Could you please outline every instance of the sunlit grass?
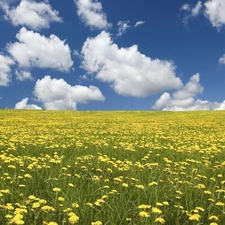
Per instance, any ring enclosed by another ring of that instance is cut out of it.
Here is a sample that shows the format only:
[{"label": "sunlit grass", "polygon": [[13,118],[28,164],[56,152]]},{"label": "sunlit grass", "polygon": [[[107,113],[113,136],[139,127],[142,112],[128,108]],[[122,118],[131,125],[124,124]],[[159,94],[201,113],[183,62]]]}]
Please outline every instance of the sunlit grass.
[{"label": "sunlit grass", "polygon": [[164,224],[169,225],[192,224],[225,225],[225,111],[213,112],[206,111],[196,112],[94,112],[0,110],[0,224],[53,225],[69,224],[96,225],[107,224],[111,225],[136,224]]}]

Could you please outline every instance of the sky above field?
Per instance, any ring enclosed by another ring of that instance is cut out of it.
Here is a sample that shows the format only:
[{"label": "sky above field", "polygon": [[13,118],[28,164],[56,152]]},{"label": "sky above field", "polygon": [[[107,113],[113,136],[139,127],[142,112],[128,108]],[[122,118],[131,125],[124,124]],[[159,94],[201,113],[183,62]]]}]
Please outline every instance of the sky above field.
[{"label": "sky above field", "polygon": [[25,0],[0,0],[0,108],[68,110],[218,110],[225,109],[225,0],[218,0],[195,1],[191,0],[168,1],[162,0],[47,0],[43,1]]}]

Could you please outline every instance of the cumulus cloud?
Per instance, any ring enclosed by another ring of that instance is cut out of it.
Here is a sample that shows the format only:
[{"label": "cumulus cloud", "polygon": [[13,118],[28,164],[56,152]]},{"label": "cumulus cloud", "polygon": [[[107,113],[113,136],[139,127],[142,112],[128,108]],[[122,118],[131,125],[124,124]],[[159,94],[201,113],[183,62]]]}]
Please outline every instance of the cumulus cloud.
[{"label": "cumulus cloud", "polygon": [[198,1],[195,7],[192,7],[192,6],[188,4],[184,4],[180,9],[180,11],[184,11],[186,14],[183,19],[183,23],[186,25],[188,24],[188,20],[191,18],[196,17],[200,14],[201,11],[203,6],[201,1]]},{"label": "cumulus cloud", "polygon": [[1,54],[0,55],[0,86],[9,86],[9,85],[11,81],[11,68],[10,66],[14,64],[14,61],[10,58]]},{"label": "cumulus cloud", "polygon": [[37,100],[43,104],[45,109],[54,110],[76,110],[77,108],[77,103],[86,103],[86,102],[95,100],[100,101],[104,101],[105,99],[101,92],[97,87],[93,86],[86,87],[80,85],[72,86],[67,83],[62,79],[58,79],[52,78],[50,76],[46,76],[42,79],[37,80],[33,93]]},{"label": "cumulus cloud", "polygon": [[15,72],[16,78],[17,80],[22,81],[29,80],[33,80],[31,73],[28,71],[20,70],[16,70]]},{"label": "cumulus cloud", "polygon": [[92,0],[74,0],[75,5],[76,3],[77,9],[77,13],[80,18],[85,24],[85,25],[89,26],[93,29],[97,29],[101,30],[103,29],[107,29],[111,27],[111,24],[107,22],[107,17],[103,10],[102,4],[96,0],[94,3]]},{"label": "cumulus cloud", "polygon": [[187,25],[189,19],[198,16],[202,11],[204,15],[210,22],[211,22],[212,26],[220,30],[223,25],[225,25],[225,1],[223,0],[209,0],[204,3],[204,4],[200,1],[199,0],[195,7],[192,7],[192,6],[188,4],[184,4],[180,9],[180,11],[184,11],[186,14],[183,20],[184,24]]},{"label": "cumulus cloud", "polygon": [[32,0],[21,0],[19,5],[15,7],[10,6],[10,2],[4,1],[1,0],[1,4],[0,5],[3,9],[5,12],[5,19],[10,20],[13,25],[16,26],[23,25],[21,26],[26,26],[30,28],[35,30],[39,30],[45,28],[49,28],[51,22],[62,22],[62,20],[58,15],[58,11],[51,9],[53,8],[49,5],[48,1],[37,2]]},{"label": "cumulus cloud", "polygon": [[130,29],[129,21],[120,21],[117,23],[118,29],[117,37],[121,36],[126,32],[129,27]]},{"label": "cumulus cloud", "polygon": [[220,65],[221,64],[225,64],[225,53],[219,60]]},{"label": "cumulus cloud", "polygon": [[138,51],[138,47],[134,45],[128,48],[120,48],[114,43],[112,41],[109,33],[102,31],[99,35],[94,38],[87,38],[87,39],[82,48],[83,59],[82,66],[90,74],[96,73],[96,78],[104,82],[110,83],[112,88],[119,94],[127,96],[142,97],[146,97],[165,90],[180,88],[182,85],[180,78],[176,77],[174,72],[175,70],[175,65],[170,61],[165,61],[157,59],[152,59],[142,54]]},{"label": "cumulus cloud", "polygon": [[20,67],[25,68],[33,67],[42,68],[49,68],[59,70],[67,73],[73,64],[71,57],[69,45],[64,43],[66,42],[61,40],[58,37],[52,34],[49,38],[32,31],[28,31],[27,29],[23,27],[16,36],[19,42],[11,43],[6,46],[8,51],[18,63]]},{"label": "cumulus cloud", "polygon": [[203,92],[203,88],[200,84],[200,77],[199,72],[191,77],[188,83],[180,89],[177,91],[175,91],[171,96],[168,92],[164,92],[156,102],[154,106],[152,107],[155,109],[160,109],[174,111],[178,111],[199,110],[221,110],[225,109],[225,101],[221,103],[215,102],[211,102],[207,100],[194,99],[199,94]]},{"label": "cumulus cloud", "polygon": [[225,26],[225,1],[223,0],[208,0],[204,5],[206,9],[205,10],[205,15],[209,20],[212,24],[214,28],[215,27],[219,30],[224,24]]},{"label": "cumulus cloud", "polygon": [[27,104],[27,101],[30,99],[28,98],[23,98],[20,102],[16,103],[15,108],[16,109],[34,109],[41,110],[42,108],[34,104]]},{"label": "cumulus cloud", "polygon": [[141,25],[145,24],[145,21],[137,21],[134,26],[135,27],[141,26]]}]

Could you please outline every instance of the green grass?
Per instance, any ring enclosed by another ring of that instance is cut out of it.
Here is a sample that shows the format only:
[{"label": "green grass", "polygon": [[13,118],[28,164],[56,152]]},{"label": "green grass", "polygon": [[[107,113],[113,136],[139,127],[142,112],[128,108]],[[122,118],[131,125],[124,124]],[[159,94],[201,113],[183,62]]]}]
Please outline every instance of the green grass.
[{"label": "green grass", "polygon": [[[52,224],[74,224],[68,219],[72,217],[71,211],[80,218],[75,223],[84,225],[93,224],[96,220],[108,225],[141,224],[158,224],[175,225],[208,224],[213,223],[221,225],[225,224],[225,126],[225,112],[221,111],[215,112],[206,111],[198,112],[149,112],[145,111],[121,112],[95,112],[0,110],[0,224],[24,224],[29,225]],[[54,208],[45,213],[45,205]],[[60,188],[59,192],[53,191],[56,187]]]}]

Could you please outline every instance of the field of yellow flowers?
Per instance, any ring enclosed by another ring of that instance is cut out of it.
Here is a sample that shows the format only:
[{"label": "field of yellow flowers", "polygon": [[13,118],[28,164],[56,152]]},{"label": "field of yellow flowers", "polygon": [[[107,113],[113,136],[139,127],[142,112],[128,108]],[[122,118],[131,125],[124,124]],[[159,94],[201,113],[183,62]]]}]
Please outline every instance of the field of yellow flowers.
[{"label": "field of yellow flowers", "polygon": [[149,225],[153,224],[178,225],[225,225],[225,111],[177,112],[135,111],[95,112],[6,110],[0,110],[0,224],[51,225],[68,225],[72,224],[91,225]]}]

